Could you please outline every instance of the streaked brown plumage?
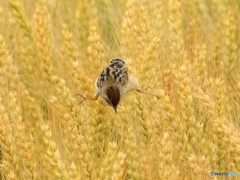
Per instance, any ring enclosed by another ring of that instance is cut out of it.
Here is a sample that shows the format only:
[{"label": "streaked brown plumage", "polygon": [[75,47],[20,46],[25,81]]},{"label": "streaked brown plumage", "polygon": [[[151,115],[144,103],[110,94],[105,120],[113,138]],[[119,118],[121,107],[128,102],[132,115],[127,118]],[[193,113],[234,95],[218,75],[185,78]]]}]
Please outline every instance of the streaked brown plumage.
[{"label": "streaked brown plumage", "polygon": [[80,94],[76,94],[82,97],[83,99],[80,103],[84,101],[85,99],[92,100],[97,100],[99,96],[109,105],[113,107],[116,112],[117,112],[117,107],[123,95],[131,91],[135,90],[141,93],[152,95],[158,98],[159,98],[157,95],[151,94],[138,89],[138,82],[136,78],[128,75],[128,71],[124,61],[118,58],[116,58],[111,60],[109,65],[105,68],[97,79],[95,83],[96,91],[96,95],[92,98],[85,97]]}]

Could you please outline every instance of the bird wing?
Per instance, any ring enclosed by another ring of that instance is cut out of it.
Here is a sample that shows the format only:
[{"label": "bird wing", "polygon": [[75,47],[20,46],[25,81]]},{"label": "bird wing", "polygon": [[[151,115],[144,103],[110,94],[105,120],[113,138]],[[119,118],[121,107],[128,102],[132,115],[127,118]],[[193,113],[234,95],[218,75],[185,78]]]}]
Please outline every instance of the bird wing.
[{"label": "bird wing", "polygon": [[96,83],[96,87],[99,89],[100,89],[107,84],[108,85],[114,84],[118,84],[122,86],[126,86],[128,82],[128,71],[124,61],[116,58],[117,59],[112,59],[110,63],[102,72],[98,78]]}]

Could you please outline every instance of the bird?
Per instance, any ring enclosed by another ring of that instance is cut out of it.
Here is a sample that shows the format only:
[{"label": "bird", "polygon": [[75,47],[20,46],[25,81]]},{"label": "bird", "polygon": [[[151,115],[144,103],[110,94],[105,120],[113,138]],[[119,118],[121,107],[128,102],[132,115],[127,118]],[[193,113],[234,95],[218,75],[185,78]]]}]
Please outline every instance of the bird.
[{"label": "bird", "polygon": [[160,98],[159,96],[142,90],[138,88],[138,80],[135,76],[129,75],[127,66],[125,65],[125,61],[119,58],[115,58],[111,60],[109,65],[105,68],[104,69],[98,77],[95,82],[96,93],[94,97],[86,97],[81,94],[75,94],[77,95],[81,97],[82,97],[82,101],[79,102],[79,104],[86,100],[97,100],[99,96],[103,99],[103,101],[113,108],[117,114],[117,108],[123,95],[131,91],[137,91],[137,92],[149,95],[154,96],[158,99]]}]

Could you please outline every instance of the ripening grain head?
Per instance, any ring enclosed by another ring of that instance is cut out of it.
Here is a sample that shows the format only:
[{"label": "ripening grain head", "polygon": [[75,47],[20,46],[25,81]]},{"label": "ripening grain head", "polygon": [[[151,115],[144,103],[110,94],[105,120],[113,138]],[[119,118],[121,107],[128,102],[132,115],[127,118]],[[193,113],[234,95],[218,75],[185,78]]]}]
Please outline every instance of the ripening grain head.
[{"label": "ripening grain head", "polygon": [[[240,71],[239,52],[240,40],[240,14],[237,1],[200,1],[160,0],[146,1],[131,0],[111,1],[105,0],[91,1],[51,1],[41,0],[35,1],[9,0],[0,2],[0,170],[2,179],[155,179],[207,179],[211,177],[210,172],[240,172],[240,121]],[[117,114],[100,99],[96,101],[85,101],[80,104],[81,97],[75,95],[79,93],[87,97],[93,97],[95,93],[95,80],[111,59],[116,57],[125,59],[129,74],[138,77],[139,88],[158,95],[159,99],[132,91],[121,98]]]}]

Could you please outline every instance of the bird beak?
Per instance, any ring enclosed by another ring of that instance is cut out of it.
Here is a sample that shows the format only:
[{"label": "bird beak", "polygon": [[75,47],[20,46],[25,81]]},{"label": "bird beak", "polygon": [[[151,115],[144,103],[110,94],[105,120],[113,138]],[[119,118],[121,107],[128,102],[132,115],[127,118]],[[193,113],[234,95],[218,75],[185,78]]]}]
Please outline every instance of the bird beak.
[{"label": "bird beak", "polygon": [[114,109],[117,115],[117,106],[113,106]]}]

